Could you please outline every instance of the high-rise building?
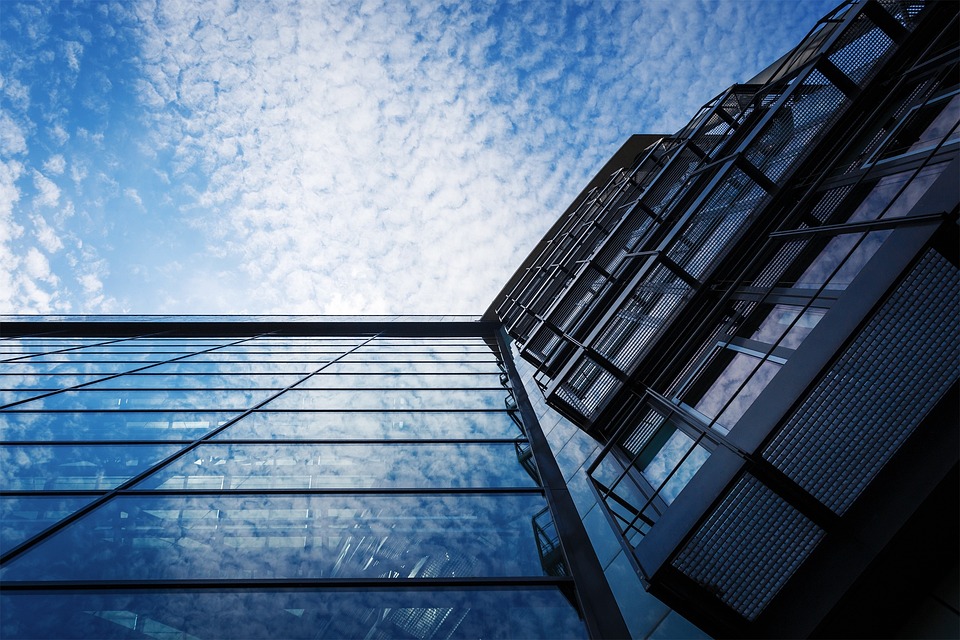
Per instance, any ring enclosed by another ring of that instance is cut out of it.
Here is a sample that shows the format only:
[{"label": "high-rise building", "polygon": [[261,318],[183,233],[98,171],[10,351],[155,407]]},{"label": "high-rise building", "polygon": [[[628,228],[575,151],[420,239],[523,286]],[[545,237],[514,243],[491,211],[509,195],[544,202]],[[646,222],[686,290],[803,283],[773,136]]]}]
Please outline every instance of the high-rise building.
[{"label": "high-rise building", "polygon": [[498,297],[487,317],[500,319],[529,367],[530,394],[542,391],[544,414],[555,412],[566,430],[553,443],[561,464],[569,447],[581,453],[565,471],[572,483],[590,485],[578,494],[584,522],[603,517],[616,531],[619,543],[601,563],[620,553],[649,591],[712,634],[727,636],[885,635],[923,608],[927,625],[938,615],[948,636],[957,636],[958,366],[960,359],[960,285],[957,217],[960,168],[957,2],[867,1],[843,4],[820,21],[800,45],[755,78],[722,92],[674,136],[636,137],[563,215]]},{"label": "high-rise building", "polygon": [[[561,480],[546,448],[532,458],[536,443],[518,410],[495,324],[464,320],[432,321],[426,318],[288,319],[161,318],[156,320],[103,317],[4,323],[2,444],[2,637],[305,638],[575,637],[624,635],[625,630],[602,580],[585,592],[570,573],[598,573],[588,544],[582,553],[563,553],[550,507],[572,510],[549,493]],[[566,518],[574,537],[585,538],[577,518]]]},{"label": "high-rise building", "polygon": [[633,136],[568,208],[481,317],[6,317],[0,335],[0,637],[9,638],[312,638],[929,636],[957,636],[960,289],[957,224],[960,160],[957,3],[914,0],[847,1],[819,22],[796,48],[752,79],[720,93],[677,134]]}]

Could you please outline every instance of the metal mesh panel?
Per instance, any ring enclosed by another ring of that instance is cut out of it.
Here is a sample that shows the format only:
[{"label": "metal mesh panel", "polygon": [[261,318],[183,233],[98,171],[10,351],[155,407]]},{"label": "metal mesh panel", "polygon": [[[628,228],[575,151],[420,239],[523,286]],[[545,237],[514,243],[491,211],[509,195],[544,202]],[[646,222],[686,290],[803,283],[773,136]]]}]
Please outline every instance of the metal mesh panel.
[{"label": "metal mesh panel", "polygon": [[555,351],[562,343],[562,339],[546,325],[539,327],[536,333],[531,336],[527,343],[524,351],[524,355],[536,359],[541,366],[548,361]]},{"label": "metal mesh panel", "polygon": [[577,321],[589,311],[598,296],[608,284],[607,279],[591,265],[587,265],[581,275],[566,294],[561,302],[550,316],[554,323],[565,331],[570,330],[576,325]]},{"label": "metal mesh panel", "polygon": [[586,418],[590,419],[596,410],[609,395],[617,389],[618,383],[617,378],[586,356],[583,356],[569,376],[557,389],[556,395]]},{"label": "metal mesh panel", "polygon": [[[775,256],[764,266],[763,270],[753,282],[753,286],[764,288],[773,287],[780,280],[784,273],[802,253],[809,242],[808,238],[785,242],[780,246]],[[800,228],[804,228],[807,226],[802,224]]]},{"label": "metal mesh panel", "polygon": [[960,318],[956,312],[956,302],[960,289],[960,274],[945,258],[931,249],[844,352],[789,419],[762,455],[819,500],[839,514],[845,512],[921,421],[957,377],[957,368],[960,357]]},{"label": "metal mesh panel", "polygon": [[538,322],[536,317],[523,309],[519,309],[519,312],[513,324],[510,328],[510,333],[520,342],[525,342],[529,337],[531,332]]},{"label": "metal mesh panel", "polygon": [[856,83],[862,87],[868,78],[872,76],[877,63],[890,49],[894,43],[887,34],[873,24],[865,15],[860,15],[834,46],[832,52],[828,55],[828,59]]},{"label": "metal mesh panel", "polygon": [[644,201],[656,215],[662,216],[672,202],[689,188],[687,177],[700,165],[700,158],[692,152],[683,148],[670,164],[657,178],[643,198]]},{"label": "metal mesh panel", "polygon": [[616,272],[627,254],[639,250],[655,227],[653,219],[638,210],[634,215],[624,222],[598,254],[595,262],[609,273]]},{"label": "metal mesh panel", "polygon": [[739,233],[744,223],[765,199],[766,192],[738,169],[734,169],[717,188],[705,204],[691,217],[683,231],[668,250],[667,255],[694,277],[699,278]]},{"label": "metal mesh panel", "polygon": [[655,265],[634,289],[617,311],[613,319],[609,322],[596,342],[595,349],[626,373],[637,360],[654,337],[690,295],[691,287],[663,265]]},{"label": "metal mesh panel", "polygon": [[816,546],[825,532],[767,487],[750,475],[741,478],[672,562],[673,566],[707,590],[748,620],[754,620],[770,602]]},{"label": "metal mesh panel", "polygon": [[537,315],[543,315],[552,304],[559,294],[569,283],[573,277],[571,273],[567,270],[562,268],[554,268],[551,274],[552,277],[545,281],[537,292],[527,304],[530,313]]},{"label": "metal mesh panel", "polygon": [[620,443],[623,450],[633,456],[643,449],[654,435],[667,420],[667,416],[648,405],[642,405],[642,414],[635,418],[631,417],[636,421],[636,425],[623,436]]},{"label": "metal mesh panel", "polygon": [[879,3],[904,26],[910,28],[918,22],[917,18],[926,6],[926,2],[922,0],[879,0]]},{"label": "metal mesh panel", "polygon": [[794,91],[792,100],[782,106],[774,118],[768,123],[763,132],[751,145],[746,154],[747,159],[760,169],[774,182],[778,182],[810,148],[810,143],[838,113],[847,101],[843,93],[833,85],[820,72],[813,70],[802,82],[801,86]]}]

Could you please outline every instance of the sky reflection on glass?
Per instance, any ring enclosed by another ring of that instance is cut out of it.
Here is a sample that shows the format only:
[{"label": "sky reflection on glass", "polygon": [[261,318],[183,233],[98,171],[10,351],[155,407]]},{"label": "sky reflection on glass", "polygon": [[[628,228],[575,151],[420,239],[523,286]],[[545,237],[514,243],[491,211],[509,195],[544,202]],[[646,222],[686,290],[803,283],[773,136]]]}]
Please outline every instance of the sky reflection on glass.
[{"label": "sky reflection on glass", "polygon": [[334,375],[321,372],[298,385],[298,389],[344,388],[349,389],[376,388],[398,389],[461,388],[501,388],[499,374],[434,374],[379,374],[357,375],[346,374]]},{"label": "sky reflection on glass", "polygon": [[136,489],[211,489],[222,490],[349,488],[387,487],[395,488],[531,487],[537,486],[519,464],[510,462],[516,457],[514,444],[422,444],[273,444],[249,445],[204,444],[137,484]]},{"label": "sky reflection on glass", "polygon": [[474,412],[310,412],[258,412],[246,416],[217,435],[217,439],[413,439],[448,438],[472,439],[483,438],[515,438],[521,434],[517,425],[506,411]]},{"label": "sky reflection on glass", "polygon": [[36,490],[64,491],[79,490],[101,490],[114,488],[163,459],[179,447],[171,445],[0,445],[0,490],[9,491]]},{"label": "sky reflection on glass", "polygon": [[124,440],[192,440],[204,435],[238,414],[238,412],[76,412],[50,413],[28,412],[0,412],[0,439],[9,442],[21,441]]},{"label": "sky reflection on glass", "polygon": [[393,638],[516,638],[549,640],[587,638],[584,626],[571,602],[554,586],[537,587],[477,587],[466,589],[370,589],[326,588],[322,590],[291,589],[257,592],[223,589],[195,591],[138,590],[134,592],[21,593],[2,596],[3,625],[0,629],[4,638],[79,640],[93,638],[141,638],[226,640],[340,640],[344,638],[388,637]]},{"label": "sky reflection on glass", "polygon": [[267,390],[164,390],[158,391],[124,390],[109,391],[99,390],[80,390],[78,391],[67,391],[24,403],[16,407],[21,410],[37,411],[48,410],[139,410],[146,409],[191,410],[201,409],[220,410],[240,410],[251,408],[277,392]]},{"label": "sky reflection on glass", "polygon": [[311,390],[291,389],[264,406],[264,410],[316,410],[320,409],[335,410],[378,410],[463,409],[501,409],[505,408],[504,399],[507,393],[504,389],[488,390],[424,390],[420,389],[384,390]]},{"label": "sky reflection on glass", "polygon": [[0,553],[4,553],[24,541],[66,517],[94,499],[94,496],[65,497],[61,496],[1,496],[0,501]]},{"label": "sky reflection on glass", "polygon": [[3,580],[155,580],[178,579],[385,578],[500,576],[535,576],[543,574],[532,529],[532,518],[547,505],[540,494],[401,494],[397,495],[324,495],[116,497],[9,562],[0,573]]}]

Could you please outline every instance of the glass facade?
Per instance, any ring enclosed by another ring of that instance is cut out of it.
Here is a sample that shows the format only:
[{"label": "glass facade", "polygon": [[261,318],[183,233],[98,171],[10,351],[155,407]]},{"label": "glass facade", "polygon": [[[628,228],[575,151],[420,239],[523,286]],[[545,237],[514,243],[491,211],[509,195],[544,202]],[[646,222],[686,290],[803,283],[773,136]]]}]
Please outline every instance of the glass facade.
[{"label": "glass facade", "polygon": [[216,335],[216,329],[165,335],[160,325],[143,326],[143,336],[111,337],[112,324],[104,321],[93,338],[37,333],[0,339],[0,434],[0,499],[3,599],[0,617],[3,638],[101,638],[586,637],[588,631],[571,574],[494,333],[477,323],[453,336],[439,323],[425,335],[399,336],[387,332],[326,335]]}]

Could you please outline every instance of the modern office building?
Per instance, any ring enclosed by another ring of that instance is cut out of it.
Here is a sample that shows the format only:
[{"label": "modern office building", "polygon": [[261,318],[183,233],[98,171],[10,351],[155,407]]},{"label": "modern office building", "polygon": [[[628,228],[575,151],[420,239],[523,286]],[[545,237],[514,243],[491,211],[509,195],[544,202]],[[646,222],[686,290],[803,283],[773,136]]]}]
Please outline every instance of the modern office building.
[{"label": "modern office building", "polygon": [[620,552],[650,592],[712,634],[733,637],[889,635],[914,618],[909,635],[957,637],[958,367],[960,360],[960,285],[957,218],[960,168],[957,2],[866,1],[843,4],[820,21],[800,45],[751,81],[723,91],[674,136],[631,139],[602,177],[568,209],[499,296],[487,317],[500,319],[529,367],[528,392],[545,396],[541,419],[555,411],[565,431],[553,444],[562,465],[567,447],[580,452],[565,470],[571,482],[590,485],[578,503],[585,523],[602,516],[616,531]]},{"label": "modern office building", "polygon": [[720,93],[676,135],[634,135],[563,214],[481,317],[7,317],[0,335],[0,638],[601,638],[957,636],[960,295],[958,240],[960,83],[956,2],[863,0],[845,3],[820,21],[797,47],[754,78]]}]

